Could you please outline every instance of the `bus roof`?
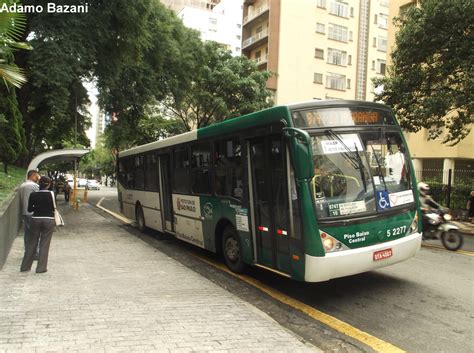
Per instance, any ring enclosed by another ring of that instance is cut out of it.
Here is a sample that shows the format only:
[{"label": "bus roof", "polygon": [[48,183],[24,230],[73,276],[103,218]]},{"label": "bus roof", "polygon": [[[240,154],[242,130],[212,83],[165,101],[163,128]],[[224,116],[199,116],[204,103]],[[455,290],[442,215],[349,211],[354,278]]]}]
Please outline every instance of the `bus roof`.
[{"label": "bus roof", "polygon": [[378,103],[364,101],[348,100],[322,100],[320,101],[314,100],[312,101],[276,106],[256,112],[226,120],[209,126],[188,132],[168,138],[132,148],[119,153],[119,157],[123,157],[146,152],[161,148],[205,138],[225,135],[243,129],[247,129],[277,122],[283,120],[285,120],[289,127],[294,125],[290,116],[290,111],[295,110],[302,110],[312,108],[317,108],[345,106],[349,106],[370,107],[380,109],[391,110],[388,106]]}]

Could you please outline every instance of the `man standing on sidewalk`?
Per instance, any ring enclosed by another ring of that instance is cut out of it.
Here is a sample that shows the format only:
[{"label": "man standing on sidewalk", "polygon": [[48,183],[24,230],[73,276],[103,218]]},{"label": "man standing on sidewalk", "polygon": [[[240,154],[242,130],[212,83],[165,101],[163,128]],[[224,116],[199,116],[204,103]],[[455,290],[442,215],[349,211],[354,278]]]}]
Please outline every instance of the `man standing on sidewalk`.
[{"label": "man standing on sidewalk", "polygon": [[22,210],[22,217],[24,224],[24,236],[25,252],[26,250],[26,246],[30,240],[31,232],[31,225],[32,213],[28,212],[28,202],[30,194],[34,192],[39,191],[38,181],[40,177],[39,173],[34,170],[29,170],[27,176],[27,180],[21,185],[19,189],[21,206]]}]

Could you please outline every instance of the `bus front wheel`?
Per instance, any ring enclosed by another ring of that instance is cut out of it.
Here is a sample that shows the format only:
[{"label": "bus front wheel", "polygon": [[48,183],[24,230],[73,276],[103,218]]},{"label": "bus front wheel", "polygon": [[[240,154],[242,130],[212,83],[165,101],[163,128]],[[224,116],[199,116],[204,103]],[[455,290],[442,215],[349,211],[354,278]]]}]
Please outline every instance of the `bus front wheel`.
[{"label": "bus front wheel", "polygon": [[240,273],[244,272],[246,266],[243,261],[239,237],[235,230],[232,226],[228,226],[223,230],[222,243],[222,250],[225,261],[227,265],[233,272]]},{"label": "bus front wheel", "polygon": [[138,204],[136,207],[136,218],[138,229],[142,232],[144,231],[146,227],[144,213],[142,208],[141,205]]}]

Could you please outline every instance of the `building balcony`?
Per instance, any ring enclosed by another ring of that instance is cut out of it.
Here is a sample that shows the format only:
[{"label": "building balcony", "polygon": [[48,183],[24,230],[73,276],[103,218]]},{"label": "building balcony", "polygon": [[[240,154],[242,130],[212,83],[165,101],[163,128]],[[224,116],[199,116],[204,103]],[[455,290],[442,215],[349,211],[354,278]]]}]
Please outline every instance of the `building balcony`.
[{"label": "building balcony", "polygon": [[251,13],[243,18],[243,26],[244,26],[251,22],[262,15],[267,13],[269,11],[269,7],[268,3],[263,3],[262,5],[257,8]]},{"label": "building balcony", "polygon": [[253,59],[254,62],[259,66],[266,64],[268,61],[268,55],[264,55]]},{"label": "building balcony", "polygon": [[242,42],[242,49],[246,49],[251,46],[255,45],[255,44],[260,42],[268,37],[268,29],[265,29],[253,36],[246,39]]}]

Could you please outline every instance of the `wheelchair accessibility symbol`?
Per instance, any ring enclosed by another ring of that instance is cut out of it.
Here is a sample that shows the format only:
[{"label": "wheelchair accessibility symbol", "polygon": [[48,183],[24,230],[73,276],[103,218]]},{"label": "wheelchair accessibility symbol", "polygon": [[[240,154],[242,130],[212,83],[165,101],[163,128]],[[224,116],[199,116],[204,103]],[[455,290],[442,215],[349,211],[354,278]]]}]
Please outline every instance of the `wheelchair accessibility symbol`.
[{"label": "wheelchair accessibility symbol", "polygon": [[378,208],[383,210],[384,209],[392,207],[390,205],[388,192],[384,191],[378,191],[377,194],[377,204]]}]

